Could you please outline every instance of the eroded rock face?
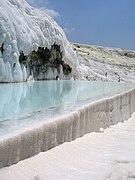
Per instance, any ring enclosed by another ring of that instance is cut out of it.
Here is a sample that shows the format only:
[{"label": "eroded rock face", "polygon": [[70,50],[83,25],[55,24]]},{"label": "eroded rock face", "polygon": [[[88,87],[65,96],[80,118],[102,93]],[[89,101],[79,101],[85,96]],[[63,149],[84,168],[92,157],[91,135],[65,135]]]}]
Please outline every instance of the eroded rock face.
[{"label": "eroded rock face", "polygon": [[19,61],[19,63],[23,66],[25,66],[27,71],[28,77],[33,77],[35,81],[36,80],[51,80],[56,79],[56,76],[60,77],[60,79],[70,79],[72,75],[72,68],[67,64],[63,61],[62,53],[60,50],[60,46],[55,44],[53,44],[50,50],[46,47],[47,48],[41,47],[39,47],[37,51],[34,50],[27,56],[24,55],[23,51],[20,52]]},{"label": "eroded rock face", "polygon": [[69,73],[72,69],[72,76],[78,79],[77,74],[78,60],[75,52],[73,51],[72,46],[67,40],[65,35],[63,31],[52,18],[43,12],[28,5],[28,3],[24,0],[1,0],[0,3],[0,82],[15,82],[26,81],[31,76],[37,80],[40,79],[54,79],[56,74],[60,75],[65,74],[62,78],[67,78],[67,74],[70,77]]}]

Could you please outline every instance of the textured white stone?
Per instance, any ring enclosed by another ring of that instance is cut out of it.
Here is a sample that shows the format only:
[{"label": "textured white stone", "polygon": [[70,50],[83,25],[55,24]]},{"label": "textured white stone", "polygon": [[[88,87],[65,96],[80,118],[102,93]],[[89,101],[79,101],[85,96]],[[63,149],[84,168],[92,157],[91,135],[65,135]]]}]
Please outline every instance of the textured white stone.
[{"label": "textured white stone", "polygon": [[88,134],[83,137],[69,143],[68,142],[54,148],[46,152],[43,152],[33,157],[20,162],[12,166],[0,169],[0,179],[3,180],[19,180],[31,180],[29,179],[38,180],[62,180],[64,179],[69,180],[73,179],[74,180],[134,180],[135,178],[135,112],[131,118],[123,123],[119,123],[106,129],[104,133],[92,133]]},{"label": "textured white stone", "polygon": [[121,49],[119,48],[113,48],[100,46],[96,46],[81,44],[75,44],[74,50],[75,48],[79,60],[80,78],[87,80],[102,81],[106,81],[119,82],[117,81],[123,82],[134,83],[135,81],[134,69],[135,65],[135,51]]},{"label": "textured white stone", "polygon": [[[22,50],[26,56],[33,50],[37,50],[38,47],[46,47],[50,49],[53,44],[55,43],[60,46],[63,57],[63,61],[69,65],[73,70],[73,75],[76,74],[76,68],[78,65],[77,57],[70,44],[67,40],[65,35],[63,31],[52,18],[43,12],[30,6],[25,0],[1,0],[0,3],[0,46],[1,48],[3,43],[4,50],[2,54],[0,51],[0,82],[13,82],[26,81],[27,75],[28,77],[26,70],[21,68],[19,61],[19,54]],[[14,68],[14,63],[16,64]]]}]

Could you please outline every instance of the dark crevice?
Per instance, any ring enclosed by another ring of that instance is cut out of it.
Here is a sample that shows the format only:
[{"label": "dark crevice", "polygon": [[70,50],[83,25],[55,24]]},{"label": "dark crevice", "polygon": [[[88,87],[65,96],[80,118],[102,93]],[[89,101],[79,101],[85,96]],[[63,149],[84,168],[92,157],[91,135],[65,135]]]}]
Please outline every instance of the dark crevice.
[{"label": "dark crevice", "polygon": [[63,66],[63,71],[64,75],[69,75],[71,73],[72,69],[69,65],[65,64]]},{"label": "dark crevice", "polygon": [[4,50],[4,44],[3,42],[0,48],[1,53],[3,54]]},{"label": "dark crevice", "polygon": [[24,64],[27,62],[27,56],[24,55],[23,51],[21,51],[20,54],[19,59],[19,63]]},{"label": "dark crevice", "polygon": [[[35,80],[48,79],[55,79],[57,75],[58,75],[59,75],[61,71],[61,66],[63,70],[63,74],[67,76],[71,73],[72,70],[69,65],[63,63],[65,62],[62,59],[62,53],[60,49],[60,46],[56,44],[52,44],[50,51],[46,46],[46,48],[42,47],[39,47],[37,51],[33,51],[27,56],[24,55],[23,51],[20,52],[19,63],[25,65],[25,66],[27,70],[29,75],[33,75],[33,76]],[[49,78],[47,74],[49,74],[51,70],[52,75],[53,73],[52,77]],[[57,74],[56,73],[57,71]]]}]

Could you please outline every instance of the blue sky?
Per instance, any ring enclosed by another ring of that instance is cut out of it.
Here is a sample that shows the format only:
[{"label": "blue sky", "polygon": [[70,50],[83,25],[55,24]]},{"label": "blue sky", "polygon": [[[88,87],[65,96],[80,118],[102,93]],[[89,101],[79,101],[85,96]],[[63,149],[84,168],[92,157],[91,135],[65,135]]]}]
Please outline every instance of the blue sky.
[{"label": "blue sky", "polygon": [[78,0],[26,0],[32,5],[43,10],[53,16],[53,17],[57,22],[65,31],[67,35],[69,41],[82,43],[89,44],[100,45],[114,47],[118,47],[135,50],[135,0]]}]

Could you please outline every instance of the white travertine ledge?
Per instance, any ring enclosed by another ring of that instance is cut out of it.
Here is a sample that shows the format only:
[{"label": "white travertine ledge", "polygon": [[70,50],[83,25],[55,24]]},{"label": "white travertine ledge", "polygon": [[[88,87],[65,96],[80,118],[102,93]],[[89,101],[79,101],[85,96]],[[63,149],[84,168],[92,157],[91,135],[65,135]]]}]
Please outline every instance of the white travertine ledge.
[{"label": "white travertine ledge", "polygon": [[61,116],[57,118],[50,122],[46,122],[41,125],[31,129],[25,130],[25,131],[11,137],[7,138],[6,137],[0,140],[0,168],[7,166],[9,166],[22,160],[28,158],[37,154],[40,152],[46,151],[54,147],[67,141],[71,141],[86,134],[94,131],[97,132],[101,128],[105,128],[109,126],[128,119],[135,110],[135,88],[126,92],[107,98],[88,104],[80,108],[66,116]]}]

